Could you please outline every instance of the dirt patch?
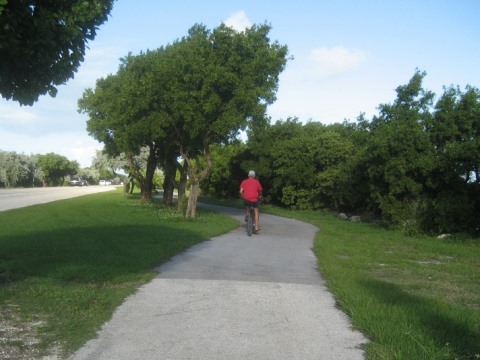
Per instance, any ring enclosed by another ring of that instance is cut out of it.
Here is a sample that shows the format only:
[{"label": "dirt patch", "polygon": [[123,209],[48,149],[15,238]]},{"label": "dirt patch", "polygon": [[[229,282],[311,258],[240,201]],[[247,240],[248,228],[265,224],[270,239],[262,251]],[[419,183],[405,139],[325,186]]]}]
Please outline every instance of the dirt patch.
[{"label": "dirt patch", "polygon": [[443,262],[437,259],[428,259],[430,260],[416,261],[416,262],[423,265],[429,265],[433,264],[435,265],[439,265],[443,264]]},{"label": "dirt patch", "polygon": [[40,346],[41,338],[39,332],[44,327],[45,323],[41,320],[33,322],[25,322],[16,314],[17,308],[14,304],[0,310],[0,359],[9,360],[31,360],[35,359],[44,360],[56,360],[60,358],[56,355],[59,354],[58,349],[52,349],[46,350]]},{"label": "dirt patch", "polygon": [[441,265],[445,263],[447,261],[454,259],[454,257],[448,256],[442,256],[438,258],[433,258],[421,261],[422,260],[416,261],[416,262],[423,265],[432,265],[430,264],[437,265]]}]

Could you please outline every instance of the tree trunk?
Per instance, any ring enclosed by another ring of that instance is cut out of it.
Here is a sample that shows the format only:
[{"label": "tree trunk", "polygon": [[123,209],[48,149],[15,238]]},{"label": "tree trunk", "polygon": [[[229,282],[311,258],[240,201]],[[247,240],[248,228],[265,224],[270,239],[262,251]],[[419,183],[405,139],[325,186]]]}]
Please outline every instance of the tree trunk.
[{"label": "tree trunk", "polygon": [[145,177],[141,185],[141,201],[150,201],[153,188],[153,178],[157,165],[157,161],[155,151],[155,147],[152,145],[150,145],[150,150],[149,155],[147,161],[147,165]]},{"label": "tree trunk", "polygon": [[186,213],[186,217],[189,218],[195,218],[196,216],[196,206],[200,188],[198,183],[194,184],[191,184],[190,188],[190,192],[188,202]]},{"label": "tree trunk", "polygon": [[190,178],[189,180],[191,184],[188,204],[186,212],[186,218],[195,218],[196,214],[196,208],[199,191],[201,182],[208,174],[212,166],[210,150],[207,147],[204,152],[205,166],[202,170],[200,167],[201,162],[199,156],[197,156],[193,159],[187,156],[187,154],[182,154],[188,166],[188,171]]},{"label": "tree trunk", "polygon": [[[147,163],[144,177],[141,170],[138,166],[136,166],[132,155],[127,155],[126,158],[129,165],[132,170],[131,174],[133,178],[137,181],[140,187],[142,201],[150,201],[153,188],[153,177],[155,170],[157,166],[156,149],[154,144],[149,144],[149,154],[147,159]],[[133,181],[132,183],[132,190],[133,188]]]},{"label": "tree trunk", "polygon": [[134,179],[133,175],[129,174],[129,180],[128,178],[129,184],[129,193],[132,194],[133,194],[134,189],[135,185]]},{"label": "tree trunk", "polygon": [[178,198],[177,209],[182,211],[184,199],[186,194],[186,189],[188,177],[188,163],[185,161],[182,167],[179,163],[178,169],[179,169],[180,174],[180,179],[177,185],[178,194]]},{"label": "tree trunk", "polygon": [[163,203],[166,205],[173,205],[173,200],[175,183],[176,169],[176,159],[167,159],[163,165],[164,174],[163,193]]},{"label": "tree trunk", "polygon": [[171,180],[166,177],[165,176],[163,187],[163,196],[162,200],[164,205],[169,205],[169,206],[173,204],[174,190],[174,186]]}]

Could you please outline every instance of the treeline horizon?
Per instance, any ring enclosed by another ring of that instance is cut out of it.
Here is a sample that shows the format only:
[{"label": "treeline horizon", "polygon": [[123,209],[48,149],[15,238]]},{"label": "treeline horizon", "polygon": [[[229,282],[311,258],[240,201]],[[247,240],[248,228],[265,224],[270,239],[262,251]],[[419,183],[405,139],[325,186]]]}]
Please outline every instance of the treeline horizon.
[{"label": "treeline horizon", "polygon": [[480,213],[480,90],[468,85],[463,92],[457,87],[446,87],[436,102],[434,92],[423,89],[422,82],[427,73],[417,70],[407,85],[396,87],[397,98],[390,104],[379,104],[379,114],[367,120],[362,113],[354,122],[346,120],[342,123],[327,125],[312,121],[304,124],[293,118],[279,121],[251,134],[245,144],[240,142],[216,148],[212,170],[202,187],[206,193],[221,197],[238,197],[238,184],[250,168],[255,169],[263,186],[265,202],[297,210],[327,209],[354,214],[364,214],[382,219],[390,228],[412,235],[424,234],[461,233],[478,236]]},{"label": "treeline horizon", "polygon": [[70,160],[65,156],[51,152],[44,154],[32,154],[18,153],[15,151],[7,151],[0,149],[0,188],[37,187],[62,186],[67,184],[67,180],[73,176],[79,176],[90,184],[97,183],[101,179],[115,179],[121,177],[114,170],[125,167],[123,162],[110,160],[101,151],[97,151],[90,167],[82,168],[76,160]]},{"label": "treeline horizon", "polygon": [[[237,197],[239,183],[250,169],[255,169],[264,189],[265,202],[296,210],[325,209],[379,218],[392,229],[413,235],[423,234],[462,233],[478,236],[480,211],[480,90],[467,84],[465,90],[453,86],[445,87],[442,95],[435,102],[436,94],[421,87],[426,73],[417,70],[408,83],[396,88],[397,98],[390,104],[379,104],[379,113],[368,120],[363,113],[356,120],[326,125],[312,120],[304,124],[296,118],[281,120],[250,130],[246,142],[236,140],[228,144],[212,146],[212,169],[201,185],[202,192],[219,197]],[[43,175],[43,185],[62,183],[66,176],[82,172],[77,163],[55,154],[29,156],[0,150],[0,187],[39,185]],[[113,168],[122,167],[115,158],[108,159],[108,154],[98,152],[91,167],[106,173],[114,174]],[[50,180],[45,182],[45,168],[49,168]],[[61,171],[55,176],[55,160]],[[38,159],[43,159],[43,168],[39,167]]]}]

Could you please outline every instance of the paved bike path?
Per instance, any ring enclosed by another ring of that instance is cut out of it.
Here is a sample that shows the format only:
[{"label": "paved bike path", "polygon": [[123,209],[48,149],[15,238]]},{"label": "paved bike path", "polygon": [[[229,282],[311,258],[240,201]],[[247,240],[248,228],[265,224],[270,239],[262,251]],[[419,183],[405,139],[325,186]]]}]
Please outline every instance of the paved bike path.
[{"label": "paved bike path", "polygon": [[192,247],[159,268],[159,276],[142,287],[116,310],[111,320],[102,327],[97,338],[90,341],[73,356],[72,360],[133,359],[296,359],[302,360],[315,359],[350,360],[363,359],[363,352],[360,347],[366,340],[361,333],[352,330],[347,317],[335,307],[334,298],[327,290],[316,268],[316,259],[311,250],[316,227],[295,220],[261,214],[261,234],[247,237],[241,210],[215,207],[238,220],[241,226],[231,232]]}]

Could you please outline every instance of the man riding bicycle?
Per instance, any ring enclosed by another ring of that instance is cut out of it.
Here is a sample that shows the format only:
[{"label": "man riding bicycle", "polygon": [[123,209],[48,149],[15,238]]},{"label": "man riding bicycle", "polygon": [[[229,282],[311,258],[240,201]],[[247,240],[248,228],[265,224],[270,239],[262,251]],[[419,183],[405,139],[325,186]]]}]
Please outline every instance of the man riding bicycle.
[{"label": "man riding bicycle", "polygon": [[255,226],[255,230],[257,231],[261,230],[259,223],[259,210],[258,206],[259,204],[259,200],[262,196],[262,187],[259,181],[255,179],[255,171],[250,170],[248,174],[248,178],[242,181],[240,187],[240,194],[247,206],[251,204],[254,208]]}]

